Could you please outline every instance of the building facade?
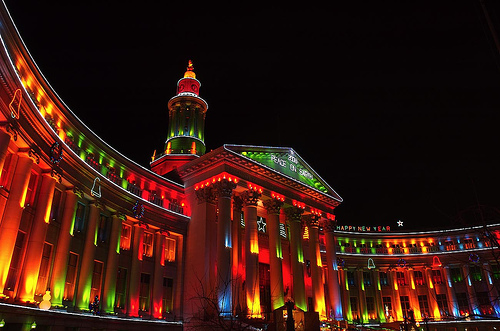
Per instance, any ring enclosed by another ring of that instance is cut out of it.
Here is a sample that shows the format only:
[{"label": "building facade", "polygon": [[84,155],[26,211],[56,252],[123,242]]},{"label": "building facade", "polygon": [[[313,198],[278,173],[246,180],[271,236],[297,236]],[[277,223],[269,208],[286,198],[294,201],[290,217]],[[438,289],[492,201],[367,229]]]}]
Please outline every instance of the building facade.
[{"label": "building facade", "polygon": [[[260,146],[225,145],[207,153],[204,141],[204,123],[209,104],[199,96],[200,85],[191,62],[177,85],[177,93],[168,101],[169,123],[164,151],[153,157],[150,170],[142,167],[109,146],[76,117],[51,88],[30,56],[2,2],[0,10],[0,77],[2,84],[0,91],[0,320],[4,323],[31,325],[36,319],[48,325],[66,326],[81,325],[81,318],[97,329],[112,322],[93,320],[89,314],[98,302],[100,316],[112,316],[117,329],[137,328],[142,321],[150,328],[182,328],[183,324],[211,314],[274,321],[287,302],[293,302],[297,311],[309,312],[321,320],[345,320],[351,323],[389,323],[403,320],[412,311],[418,321],[456,319],[467,315],[471,318],[500,317],[498,245],[500,224],[444,230],[407,233],[395,232],[385,226],[354,227],[336,224],[334,212],[343,199],[291,148]],[[62,322],[54,322],[54,313],[70,312]],[[49,309],[44,316],[42,301],[50,301]],[[216,303],[211,309],[207,298]]]}]

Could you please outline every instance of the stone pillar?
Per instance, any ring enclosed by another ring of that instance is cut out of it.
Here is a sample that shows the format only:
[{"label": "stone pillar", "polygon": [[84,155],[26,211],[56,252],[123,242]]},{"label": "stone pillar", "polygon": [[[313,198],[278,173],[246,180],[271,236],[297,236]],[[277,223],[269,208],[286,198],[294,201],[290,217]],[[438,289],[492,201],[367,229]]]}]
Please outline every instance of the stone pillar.
[{"label": "stone pillar", "polygon": [[50,284],[52,299],[52,306],[62,306],[67,269],[70,242],[72,237],[70,232],[76,209],[77,196],[72,189],[65,192],[65,201],[63,209],[63,213],[61,221],[61,225],[54,256],[54,263],[52,271],[52,276]]},{"label": "stone pillar", "polygon": [[393,290],[393,297],[394,301],[393,308],[393,315],[395,315],[395,320],[402,321],[403,319],[403,311],[402,311],[400,295],[399,291],[399,287],[397,283],[396,271],[394,269],[390,270],[388,269],[387,273],[389,280],[391,286]]},{"label": "stone pillar", "polygon": [[165,252],[164,254],[165,246],[165,236],[159,231],[155,232],[154,259],[154,271],[152,289],[152,313],[153,317],[158,319],[162,317],[162,313],[163,283],[164,260]]},{"label": "stone pillar", "polygon": [[453,288],[453,286],[451,278],[451,274],[449,268],[449,266],[445,266],[444,269],[446,281],[446,287],[447,291],[448,301],[452,303],[452,312],[453,316],[458,317],[460,316],[459,308],[458,307],[458,303],[455,292]]},{"label": "stone pillar", "polygon": [[348,286],[346,271],[348,270],[343,267],[339,269],[339,271],[340,283],[343,290],[341,291],[342,299],[343,317],[344,315],[347,319],[347,320],[351,319],[352,321],[352,311],[350,303],[349,287]]},{"label": "stone pillar", "polygon": [[19,156],[16,166],[8,199],[5,208],[2,220],[0,224],[0,297],[3,293],[8,274],[18,232],[24,207],[25,200],[33,163],[31,158],[23,156]]},{"label": "stone pillar", "polygon": [[279,218],[280,212],[283,202],[275,199],[270,199],[265,201],[264,205],[267,211],[267,229],[269,241],[270,271],[271,306],[273,311],[285,305],[284,298],[283,282],[282,259],[282,251],[280,235],[280,222]]},{"label": "stone pillar", "polygon": [[135,223],[133,229],[133,239],[132,260],[130,272],[129,289],[127,307],[127,315],[130,317],[139,317],[139,305],[140,285],[140,281],[141,269],[143,257],[143,239],[144,229],[139,223]]},{"label": "stone pillar", "polygon": [[309,228],[309,246],[311,257],[311,269],[312,281],[313,299],[314,311],[318,312],[321,320],[326,318],[326,313],[324,289],[322,270],[322,263],[319,244],[319,217],[315,215],[307,215],[306,221]]},{"label": "stone pillar", "polygon": [[232,291],[231,268],[231,249],[232,245],[231,236],[231,202],[232,192],[236,185],[235,183],[226,179],[222,179],[214,184],[218,201],[218,211],[219,209],[217,228],[217,296],[219,312],[224,316],[229,316],[232,312]]},{"label": "stone pillar", "polygon": [[0,178],[2,173],[4,164],[8,151],[8,149],[11,137],[8,133],[1,129],[0,130]]},{"label": "stone pillar", "polygon": [[247,313],[249,317],[260,317],[260,298],[259,275],[259,263],[258,256],[259,252],[258,241],[257,214],[257,204],[261,194],[258,192],[253,190],[249,190],[243,193],[245,228],[245,246],[246,274],[245,281],[246,299]]},{"label": "stone pillar", "polygon": [[408,273],[410,281],[410,285],[411,287],[409,293],[410,304],[412,309],[413,309],[415,318],[420,321],[422,315],[421,314],[420,307],[418,299],[418,294],[416,289],[414,272],[413,268],[409,268]]},{"label": "stone pillar", "polygon": [[54,191],[56,180],[49,175],[43,175],[34,217],[32,223],[32,227],[29,236],[25,257],[25,261],[23,270],[19,284],[18,297],[21,301],[29,302],[33,302],[42,258],[43,249],[48,226]]},{"label": "stone pillar", "polygon": [[336,222],[332,220],[327,220],[324,225],[325,233],[326,254],[327,260],[327,274],[328,276],[327,281],[329,296],[329,303],[333,310],[334,315],[334,319],[339,320],[343,320],[342,309],[341,294],[339,285],[338,268],[337,264],[336,247],[336,242],[334,234],[334,231],[336,227]]},{"label": "stone pillar", "polygon": [[241,217],[243,202],[239,196],[234,196],[233,201],[233,213],[232,220],[233,218],[232,231],[232,256],[233,298],[233,304],[234,314],[236,315],[240,313],[242,308],[242,297],[243,269],[241,266],[243,262],[242,259],[242,254],[241,233],[242,235]]},{"label": "stone pillar", "polygon": [[76,308],[80,310],[89,310],[89,303],[94,300],[90,296],[92,279],[94,264],[94,256],[96,248],[96,230],[100,215],[100,209],[102,206],[98,201],[94,201],[90,206],[90,211],[88,221],[88,225],[86,231],[83,252],[81,256],[81,261],[76,300]]},{"label": "stone pillar", "polygon": [[116,281],[118,269],[118,262],[120,250],[120,241],[122,225],[122,220],[125,216],[124,215],[114,214],[112,218],[111,235],[110,233],[108,252],[106,263],[104,285],[103,289],[102,308],[105,313],[112,314],[114,313],[115,298],[116,292]]},{"label": "stone pillar", "polygon": [[440,311],[437,302],[436,297],[436,293],[433,280],[432,277],[432,268],[426,268],[425,271],[428,287],[427,285],[428,290],[428,294],[429,302],[430,307],[432,316],[436,319],[440,319],[441,317]]},{"label": "stone pillar", "polygon": [[301,231],[301,220],[303,209],[296,207],[290,207],[285,210],[286,218],[290,225],[290,239],[291,261],[293,277],[293,296],[295,303],[295,305],[304,311],[307,311],[307,304],[305,292],[304,275],[303,262],[304,264]]},{"label": "stone pillar", "polygon": [[383,305],[382,293],[381,289],[380,278],[380,274],[379,269],[372,269],[372,275],[374,280],[375,288],[375,294],[376,310],[378,317],[380,323],[384,323],[387,322],[385,314],[385,308]]},{"label": "stone pillar", "polygon": [[366,296],[364,284],[364,277],[363,270],[361,267],[356,270],[358,282],[358,297],[360,318],[360,322],[363,323],[368,323],[368,316],[366,304]]}]

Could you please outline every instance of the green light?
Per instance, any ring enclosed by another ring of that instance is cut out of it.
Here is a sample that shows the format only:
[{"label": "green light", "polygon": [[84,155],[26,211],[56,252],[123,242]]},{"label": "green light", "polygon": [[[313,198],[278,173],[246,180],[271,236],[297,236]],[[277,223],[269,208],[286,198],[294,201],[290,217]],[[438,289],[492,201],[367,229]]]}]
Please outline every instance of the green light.
[{"label": "green light", "polygon": [[121,238],[122,227],[120,225],[118,232],[118,237],[116,251],[117,254],[120,254],[120,250]]}]

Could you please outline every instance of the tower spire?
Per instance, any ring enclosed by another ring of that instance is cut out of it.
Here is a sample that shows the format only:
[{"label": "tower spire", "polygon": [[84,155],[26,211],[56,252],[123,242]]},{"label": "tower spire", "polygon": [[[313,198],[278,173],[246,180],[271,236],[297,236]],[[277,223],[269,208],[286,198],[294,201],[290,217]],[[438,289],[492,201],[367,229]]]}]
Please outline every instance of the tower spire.
[{"label": "tower spire", "polygon": [[168,103],[169,117],[168,131],[163,154],[152,161],[151,166],[153,171],[162,175],[178,166],[204,154],[206,149],[204,141],[204,131],[205,117],[208,107],[206,101],[199,97],[199,91],[201,84],[196,78],[193,62],[190,59],[184,75],[177,83],[177,92],[175,96],[170,99]]}]

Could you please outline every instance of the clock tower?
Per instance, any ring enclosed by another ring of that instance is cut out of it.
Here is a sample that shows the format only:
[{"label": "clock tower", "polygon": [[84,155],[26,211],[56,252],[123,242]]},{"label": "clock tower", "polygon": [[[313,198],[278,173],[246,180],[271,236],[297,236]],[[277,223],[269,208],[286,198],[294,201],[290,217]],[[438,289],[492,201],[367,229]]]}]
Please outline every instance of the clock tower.
[{"label": "clock tower", "polygon": [[151,163],[151,167],[154,172],[163,175],[180,166],[204,154],[206,149],[204,141],[204,130],[205,118],[208,107],[206,101],[199,97],[199,91],[201,83],[196,78],[192,61],[189,60],[187,68],[183,78],[178,81],[176,95],[169,100],[168,104],[169,116],[168,133],[163,152],[160,156],[154,155]]}]

